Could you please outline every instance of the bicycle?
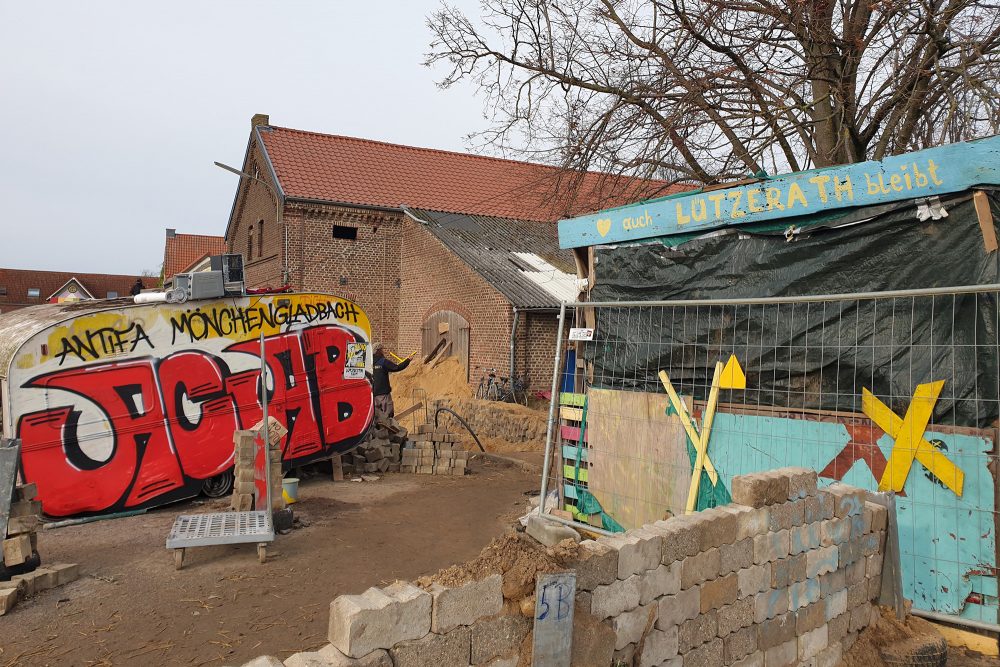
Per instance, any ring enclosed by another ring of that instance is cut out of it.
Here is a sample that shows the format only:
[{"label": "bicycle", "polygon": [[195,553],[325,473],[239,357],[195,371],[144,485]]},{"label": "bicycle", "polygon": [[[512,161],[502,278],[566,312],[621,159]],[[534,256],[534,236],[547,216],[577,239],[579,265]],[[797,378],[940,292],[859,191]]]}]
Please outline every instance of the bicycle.
[{"label": "bicycle", "polygon": [[475,394],[476,398],[504,402],[518,403],[526,406],[528,397],[528,383],[526,377],[517,377],[512,380],[506,377],[497,376],[495,368],[488,370],[481,379]]}]

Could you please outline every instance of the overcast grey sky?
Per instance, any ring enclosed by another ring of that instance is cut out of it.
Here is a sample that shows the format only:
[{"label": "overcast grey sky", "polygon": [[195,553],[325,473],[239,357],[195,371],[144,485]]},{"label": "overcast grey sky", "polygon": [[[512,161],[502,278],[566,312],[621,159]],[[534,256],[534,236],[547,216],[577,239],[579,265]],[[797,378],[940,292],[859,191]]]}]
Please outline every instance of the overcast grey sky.
[{"label": "overcast grey sky", "polygon": [[[0,1],[0,267],[114,273],[160,270],[166,227],[187,233],[223,234],[238,179],[212,165],[215,160],[240,166],[253,113],[267,113],[275,125],[453,150],[464,150],[466,134],[483,128],[482,103],[468,86],[441,91],[434,84],[443,74],[420,65],[431,38],[423,20],[438,2],[397,0],[174,0],[154,3],[129,0]],[[475,14],[476,0],[449,0]]]}]

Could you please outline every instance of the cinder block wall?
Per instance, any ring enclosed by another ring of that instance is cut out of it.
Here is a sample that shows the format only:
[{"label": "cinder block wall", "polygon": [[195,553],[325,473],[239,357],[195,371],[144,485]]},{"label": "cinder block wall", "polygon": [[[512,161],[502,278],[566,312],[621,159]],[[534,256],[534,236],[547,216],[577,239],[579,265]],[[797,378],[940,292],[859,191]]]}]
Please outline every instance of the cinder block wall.
[{"label": "cinder block wall", "polygon": [[[836,665],[877,612],[872,603],[880,589],[887,511],[866,501],[865,491],[839,483],[817,491],[815,472],[798,468],[785,469],[733,478],[733,504],[652,524],[617,536],[582,542],[577,556],[568,564],[578,574],[573,646],[585,646],[587,665],[633,664],[678,667]],[[530,664],[531,626],[532,599],[505,599],[505,576],[495,574],[460,587],[423,589],[404,581],[332,601],[328,645],[319,651],[292,655],[284,664],[288,667],[311,665],[382,665],[389,667],[468,665],[507,667]]]}]

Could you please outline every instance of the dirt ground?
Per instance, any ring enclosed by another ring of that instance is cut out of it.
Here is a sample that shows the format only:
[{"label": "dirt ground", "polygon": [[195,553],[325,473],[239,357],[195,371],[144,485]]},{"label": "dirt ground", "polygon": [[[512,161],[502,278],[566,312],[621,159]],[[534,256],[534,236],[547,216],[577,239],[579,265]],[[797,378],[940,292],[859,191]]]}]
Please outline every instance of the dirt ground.
[{"label": "dirt ground", "polygon": [[190,549],[179,572],[163,543],[177,513],[223,510],[228,501],[187,502],[134,517],[42,531],[38,548],[45,562],[75,562],[81,565],[81,579],[23,602],[0,620],[0,665],[237,665],[257,655],[272,654],[281,657],[325,644],[329,602],[339,594],[354,593],[398,579],[413,579],[471,558],[526,510],[526,494],[537,490],[538,476],[514,466],[488,462],[473,463],[471,476],[389,475],[374,483],[332,483],[324,477],[303,480],[295,514],[310,525],[277,538],[262,566],[252,545]]}]

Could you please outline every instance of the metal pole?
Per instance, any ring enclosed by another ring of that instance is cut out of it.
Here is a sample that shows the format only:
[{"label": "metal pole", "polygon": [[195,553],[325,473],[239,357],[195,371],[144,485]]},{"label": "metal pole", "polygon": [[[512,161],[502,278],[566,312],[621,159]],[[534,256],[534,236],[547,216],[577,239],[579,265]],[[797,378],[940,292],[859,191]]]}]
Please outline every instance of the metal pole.
[{"label": "metal pole", "polygon": [[555,419],[556,421],[556,407],[558,403],[560,371],[561,371],[562,344],[566,312],[566,302],[562,302],[560,307],[553,375],[551,390],[551,395],[546,440],[545,454],[541,484],[539,509],[538,513],[541,517],[544,513],[548,488],[548,477],[550,473]]},{"label": "metal pole", "polygon": [[903,290],[890,290],[878,292],[849,293],[779,297],[700,299],[682,300],[642,301],[578,302],[569,302],[564,305],[571,307],[632,307],[750,305],[812,303],[826,301],[852,301],[929,296],[953,295],[1000,291],[1000,284],[979,285]]},{"label": "metal pole", "polygon": [[994,633],[1000,633],[1000,625],[972,619],[968,619],[958,616],[931,611],[923,610],[914,607],[909,611],[912,615],[944,623],[963,626],[975,629],[988,631]]},{"label": "metal pole", "polygon": [[266,520],[269,531],[273,532],[273,522],[271,496],[269,428],[268,405],[266,383],[266,365],[264,332],[262,327],[260,335],[261,383],[261,393],[263,416],[262,434],[264,445],[265,500]]}]

